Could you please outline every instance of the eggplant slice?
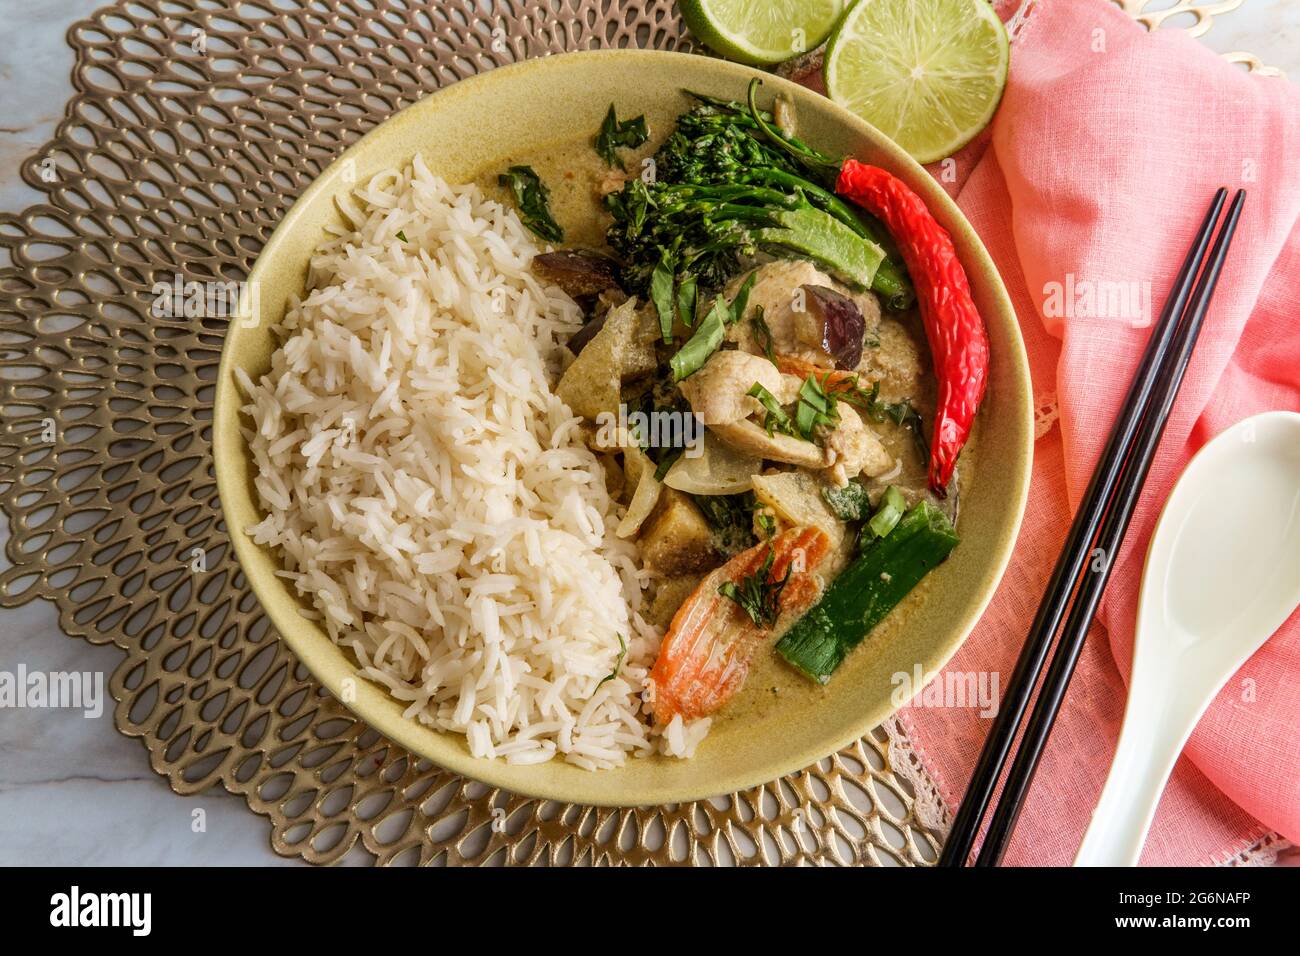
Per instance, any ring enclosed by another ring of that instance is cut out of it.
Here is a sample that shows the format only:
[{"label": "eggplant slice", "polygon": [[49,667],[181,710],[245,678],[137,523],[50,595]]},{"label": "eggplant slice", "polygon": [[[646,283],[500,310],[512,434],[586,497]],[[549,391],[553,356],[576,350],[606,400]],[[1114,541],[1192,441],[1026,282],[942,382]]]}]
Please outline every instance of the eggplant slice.
[{"label": "eggplant slice", "polygon": [[539,254],[532,259],[532,271],[542,281],[556,285],[573,298],[591,296],[619,286],[617,262],[608,256],[587,250],[571,249]]}]

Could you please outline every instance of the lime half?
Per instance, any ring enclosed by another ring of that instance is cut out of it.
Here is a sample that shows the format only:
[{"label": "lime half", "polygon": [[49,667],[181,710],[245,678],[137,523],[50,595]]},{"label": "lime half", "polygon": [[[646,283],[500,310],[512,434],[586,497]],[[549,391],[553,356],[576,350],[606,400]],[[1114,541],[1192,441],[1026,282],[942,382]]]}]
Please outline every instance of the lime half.
[{"label": "lime half", "polygon": [[1009,62],[1007,33],[988,0],[861,0],[848,11],[830,42],[825,61],[825,82],[830,97],[889,136],[921,163],[934,162],[957,151],[989,123],[1003,94]]},{"label": "lime half", "polygon": [[697,38],[722,56],[748,64],[771,65],[800,55],[820,45],[831,31],[845,7],[845,0],[681,0],[679,8],[688,27]]}]

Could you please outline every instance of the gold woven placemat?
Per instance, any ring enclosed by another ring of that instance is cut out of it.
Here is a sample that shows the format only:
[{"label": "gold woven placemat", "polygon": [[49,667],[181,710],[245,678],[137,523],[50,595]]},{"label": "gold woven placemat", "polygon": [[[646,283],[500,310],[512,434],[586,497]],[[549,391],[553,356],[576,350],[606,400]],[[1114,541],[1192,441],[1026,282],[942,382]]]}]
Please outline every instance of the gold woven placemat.
[{"label": "gold woven placemat", "polygon": [[494,66],[549,52],[615,46],[691,49],[671,0],[254,0],[229,6],[214,0],[136,0],[106,9],[70,28],[77,91],[52,142],[24,165],[21,176],[46,199],[21,213],[0,215],[0,243],[12,263],[0,272],[0,503],[12,522],[0,604],[13,607],[39,597],[55,602],[66,634],[120,647],[125,657],[110,679],[117,728],[146,744],[152,765],[178,793],[195,793],[219,784],[271,819],[274,850],[324,864],[354,857],[380,863],[514,864],[925,863],[935,860],[945,820],[922,775],[899,733],[881,729],[806,770],[754,790],[686,805],[622,810],[566,805],[503,793],[421,762],[367,728],[320,688],[271,630],[232,554],[218,504],[210,454],[212,393],[226,319],[151,317],[154,283],[242,281],[281,215],[337,154],[375,124],[434,89]]}]

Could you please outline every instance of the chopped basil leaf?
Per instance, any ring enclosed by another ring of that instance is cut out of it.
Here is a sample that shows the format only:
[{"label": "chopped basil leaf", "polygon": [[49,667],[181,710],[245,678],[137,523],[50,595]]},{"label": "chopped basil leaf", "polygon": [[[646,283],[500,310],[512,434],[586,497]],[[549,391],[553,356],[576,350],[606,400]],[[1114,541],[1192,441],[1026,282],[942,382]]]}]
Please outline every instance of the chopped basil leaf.
[{"label": "chopped basil leaf", "polygon": [[822,496],[828,506],[837,517],[845,521],[858,521],[870,516],[871,506],[868,494],[864,486],[859,481],[850,481],[842,487],[824,486],[821,490]]},{"label": "chopped basil leaf", "polygon": [[800,386],[796,411],[796,426],[800,436],[809,441],[813,440],[815,427],[819,425],[832,426],[838,422],[839,416],[835,406],[835,398],[827,393],[814,374],[810,374]]},{"label": "chopped basil leaf", "polygon": [[697,325],[692,335],[670,359],[674,382],[680,382],[701,368],[722,342],[725,335],[729,310],[722,298],[716,297],[712,308]]},{"label": "chopped basil leaf", "polygon": [[673,270],[666,253],[652,274],[650,288],[650,295],[658,317],[662,339],[666,344],[673,341],[672,331],[674,320],[673,285]]},{"label": "chopped basil leaf", "polygon": [[696,327],[693,334],[670,360],[674,382],[680,382],[698,370],[722,344],[727,327],[739,320],[755,279],[752,272],[729,306],[721,296],[715,297],[714,305]]},{"label": "chopped basil leaf", "polygon": [[657,465],[654,475],[655,481],[662,481],[672,466],[682,455],[684,448],[678,447],[664,449],[661,459]]},{"label": "chopped basil leaf", "polygon": [[619,634],[620,651],[616,659],[614,670],[603,678],[597,685],[598,688],[607,682],[614,679],[618,674],[627,652],[627,646],[626,642],[621,634]]},{"label": "chopped basil leaf", "polygon": [[676,296],[678,314],[683,324],[688,328],[692,328],[695,323],[695,316],[697,304],[697,278],[693,275],[686,275],[679,283]]},{"label": "chopped basil leaf", "polygon": [[563,241],[564,231],[553,218],[549,209],[549,191],[531,167],[517,164],[498,177],[498,184],[511,190],[523,224],[543,240],[553,243]]},{"label": "chopped basil leaf", "polygon": [[644,116],[639,116],[632,119],[620,122],[617,117],[614,104],[611,104],[595,141],[595,149],[610,168],[617,166],[626,171],[626,166],[617,153],[618,148],[634,149],[644,144],[648,138],[648,129]]},{"label": "chopped basil leaf", "polygon": [[752,491],[733,495],[691,495],[693,500],[714,532],[714,539],[720,550],[729,557],[754,545],[756,541],[753,529],[753,517],[757,503]]},{"label": "chopped basil leaf", "polygon": [[775,397],[761,383],[755,382],[746,394],[758,400],[765,410],[764,427],[769,435],[777,431],[792,435],[795,435],[794,424]]},{"label": "chopped basil leaf", "polygon": [[762,306],[758,306],[749,320],[754,327],[755,333],[767,359],[775,365],[777,362],[774,347],[773,337],[770,328],[767,324]]},{"label": "chopped basil leaf", "polygon": [[770,580],[770,575],[775,559],[774,549],[769,547],[764,562],[753,575],[745,576],[738,582],[725,582],[718,587],[718,592],[738,604],[758,627],[766,629],[773,625],[779,613],[779,597],[789,577],[789,568],[779,581]]},{"label": "chopped basil leaf", "polygon": [[753,270],[748,276],[739,289],[736,296],[731,305],[731,319],[733,323],[742,320],[748,304],[748,300],[752,289],[756,281],[757,270]]}]

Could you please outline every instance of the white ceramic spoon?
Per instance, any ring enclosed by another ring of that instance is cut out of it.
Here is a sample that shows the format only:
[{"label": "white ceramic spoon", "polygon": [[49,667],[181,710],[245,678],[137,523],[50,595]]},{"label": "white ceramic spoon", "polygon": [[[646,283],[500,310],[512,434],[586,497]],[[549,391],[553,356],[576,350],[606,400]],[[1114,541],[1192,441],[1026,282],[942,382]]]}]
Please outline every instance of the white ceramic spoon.
[{"label": "white ceramic spoon", "polygon": [[1300,604],[1300,413],[1272,412],[1251,417],[1229,428],[1202,448],[1179,479],[1160,517],[1148,551],[1140,598],[1128,703],[1111,771],[1074,864],[1078,866],[1135,866],[1164,787],[1192,730],[1219,690]]}]

